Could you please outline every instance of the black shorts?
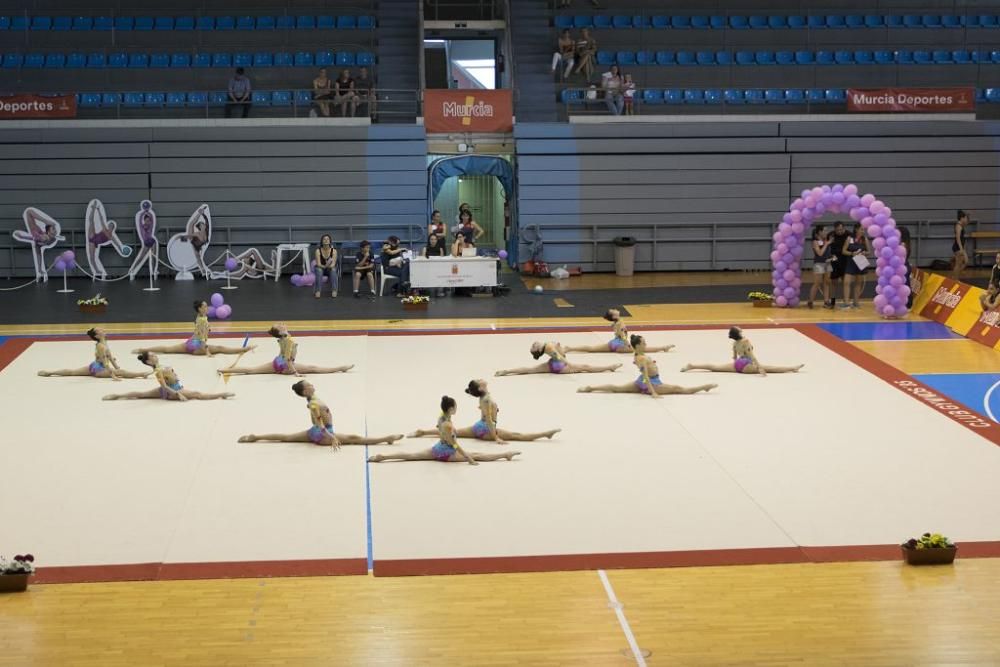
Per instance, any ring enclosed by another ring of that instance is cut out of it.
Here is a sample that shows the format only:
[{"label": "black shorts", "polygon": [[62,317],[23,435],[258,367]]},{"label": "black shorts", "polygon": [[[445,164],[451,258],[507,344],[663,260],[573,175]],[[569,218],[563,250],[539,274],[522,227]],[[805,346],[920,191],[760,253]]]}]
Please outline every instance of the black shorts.
[{"label": "black shorts", "polygon": [[830,279],[835,280],[841,279],[845,274],[846,264],[843,259],[836,261],[831,264]]}]

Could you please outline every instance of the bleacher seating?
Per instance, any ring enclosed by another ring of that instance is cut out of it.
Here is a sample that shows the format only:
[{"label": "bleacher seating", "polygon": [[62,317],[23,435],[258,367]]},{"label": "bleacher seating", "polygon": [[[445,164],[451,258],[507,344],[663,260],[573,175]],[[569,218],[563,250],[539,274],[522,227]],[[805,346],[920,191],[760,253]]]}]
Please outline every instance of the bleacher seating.
[{"label": "bleacher seating", "polygon": [[987,63],[1000,64],[1000,50],[960,49],[954,50],[900,49],[892,51],[850,50],[838,50],[796,51],[745,50],[729,51],[659,51],[655,52],[644,50],[638,52],[625,50],[616,51],[602,50],[597,52],[597,64],[607,66],[617,64],[622,66],[653,65],[709,66],[735,64],[744,66],[801,65],[849,65],[952,64]]},{"label": "bleacher seating", "polygon": [[105,16],[94,17],[61,15],[57,16],[39,15],[27,17],[23,15],[0,16],[0,30],[62,31],[66,30],[85,31],[114,29],[120,31],[142,31],[197,30],[273,30],[277,27],[282,29],[325,30],[372,30],[375,26],[375,17],[368,15],[311,15],[213,16],[156,16],[118,16],[113,19]]},{"label": "bleacher seating", "polygon": [[[67,69],[88,68],[93,69],[110,68],[125,69],[213,67],[220,68],[243,67],[263,68],[301,66],[373,66],[376,61],[375,54],[368,52],[357,53],[345,51],[300,52],[296,54],[263,52],[252,54],[243,52],[231,53],[226,52],[190,54],[186,52],[169,54],[160,52],[156,53],[114,51],[110,53],[96,52],[86,54],[78,52],[65,53],[27,53],[11,52],[0,55],[4,69],[32,68]],[[997,54],[1000,63],[1000,50]]]},{"label": "bleacher seating", "polygon": [[602,14],[590,15],[558,14],[553,22],[559,29],[588,27],[596,29],[642,29],[651,27],[655,29],[775,30],[786,29],[851,29],[914,28],[935,29],[947,28],[958,29],[969,27],[995,28],[1000,27],[1000,17],[993,14],[945,14],[905,15],[891,14],[881,15],[841,14],[800,16],[796,15],[732,15],[728,16],[714,15],[637,15],[633,16],[619,15],[610,16]]}]

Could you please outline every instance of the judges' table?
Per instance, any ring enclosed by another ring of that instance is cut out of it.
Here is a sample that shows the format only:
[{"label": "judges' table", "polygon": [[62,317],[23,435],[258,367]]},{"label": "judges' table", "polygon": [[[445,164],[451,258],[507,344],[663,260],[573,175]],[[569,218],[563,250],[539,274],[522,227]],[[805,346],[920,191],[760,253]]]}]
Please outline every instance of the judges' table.
[{"label": "judges' table", "polygon": [[431,258],[415,258],[410,261],[410,285],[415,288],[478,287],[493,287],[497,285],[497,257],[433,257]]}]

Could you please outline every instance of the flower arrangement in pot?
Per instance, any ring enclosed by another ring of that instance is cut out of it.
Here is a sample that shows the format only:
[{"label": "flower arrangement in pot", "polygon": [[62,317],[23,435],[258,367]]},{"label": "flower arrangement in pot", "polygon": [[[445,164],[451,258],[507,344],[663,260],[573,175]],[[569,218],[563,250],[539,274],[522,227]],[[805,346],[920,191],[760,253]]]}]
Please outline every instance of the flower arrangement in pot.
[{"label": "flower arrangement in pot", "polygon": [[413,296],[407,296],[400,300],[405,310],[426,310],[431,299],[427,296],[421,296],[415,295]]},{"label": "flower arrangement in pot", "polygon": [[756,291],[748,293],[748,300],[751,301],[754,307],[769,307],[772,305],[774,298],[772,294]]},{"label": "flower arrangement in pot", "polygon": [[952,564],[957,552],[957,546],[946,537],[940,534],[925,533],[919,538],[912,538],[901,545],[904,560],[909,564],[914,565],[939,564]]},{"label": "flower arrangement in pot", "polygon": [[34,557],[30,554],[16,555],[10,561],[0,555],[0,592],[18,592],[27,590],[28,579],[35,570]]},{"label": "flower arrangement in pot", "polygon": [[88,299],[81,299],[76,302],[81,312],[94,313],[101,313],[105,312],[109,303],[107,299],[101,296],[101,294],[98,294]]}]

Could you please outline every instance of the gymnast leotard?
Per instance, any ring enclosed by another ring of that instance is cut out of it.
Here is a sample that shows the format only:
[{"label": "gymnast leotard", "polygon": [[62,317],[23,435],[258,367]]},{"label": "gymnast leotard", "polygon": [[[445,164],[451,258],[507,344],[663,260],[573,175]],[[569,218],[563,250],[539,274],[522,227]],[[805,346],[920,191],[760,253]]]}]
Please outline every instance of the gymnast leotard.
[{"label": "gymnast leotard", "polygon": [[746,357],[737,357],[734,361],[734,368],[736,372],[740,373],[744,372],[745,368],[752,363],[752,360]]},{"label": "gymnast leotard", "polygon": [[317,445],[322,445],[325,436],[328,434],[332,437],[334,435],[334,431],[332,425],[321,426],[317,425],[313,425],[308,432],[308,437],[310,441]]},{"label": "gymnast leotard", "polygon": [[308,431],[308,437],[311,442],[321,446],[326,435],[328,435],[332,438],[334,434],[332,423],[326,423],[325,418],[328,411],[325,405],[314,396],[307,400],[307,404],[313,424]]},{"label": "gymnast leotard", "polygon": [[272,360],[272,367],[276,374],[286,374],[290,372],[290,368],[288,362],[289,359],[294,361],[297,350],[297,344],[289,334],[279,339],[279,355]]},{"label": "gymnast leotard", "polygon": [[96,361],[91,362],[88,368],[89,375],[95,376],[107,369],[102,362],[94,360]]},{"label": "gymnast leotard", "polygon": [[610,352],[617,352],[626,347],[629,335],[627,328],[622,324],[620,320],[617,320],[614,325],[614,333],[615,337],[609,341],[608,346]]},{"label": "gymnast leotard", "polygon": [[195,332],[185,343],[185,348],[188,353],[194,353],[205,345],[207,340],[207,336],[209,329],[207,316],[198,315],[195,320]]},{"label": "gymnast leotard", "polygon": [[735,356],[734,361],[734,369],[736,372],[743,373],[746,367],[752,364],[753,360],[750,355],[752,354],[752,346],[746,338],[733,342],[733,348]]},{"label": "gymnast leotard", "polygon": [[451,437],[454,437],[454,428],[450,421],[445,414],[439,417],[437,426],[439,433],[441,439],[432,446],[431,451],[435,459],[442,462],[447,462],[451,461],[453,456],[456,452],[456,448],[444,441],[445,439],[445,427]]},{"label": "gymnast leotard", "polygon": [[146,247],[152,247],[157,243],[153,231],[155,223],[150,215],[147,213],[142,216],[139,228],[139,232],[142,243]]},{"label": "gymnast leotard", "polygon": [[[651,392],[649,385],[645,381],[642,375],[640,375],[634,382],[635,385],[642,394],[650,394]],[[649,377],[649,383],[655,386],[663,385],[659,375],[655,375]]]},{"label": "gymnast leotard", "polygon": [[[170,367],[162,367],[158,365],[154,368],[154,373],[157,379],[167,385],[172,391],[177,392],[181,391],[183,387],[178,378],[172,383],[167,383],[165,378],[168,372],[173,372]],[[161,398],[168,401],[172,394],[165,387],[161,386],[159,389]]]}]

